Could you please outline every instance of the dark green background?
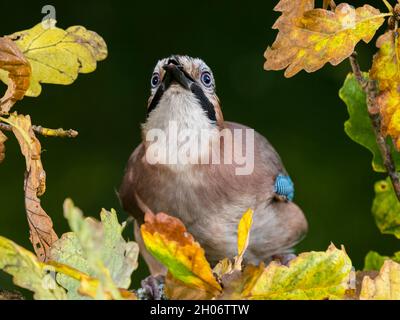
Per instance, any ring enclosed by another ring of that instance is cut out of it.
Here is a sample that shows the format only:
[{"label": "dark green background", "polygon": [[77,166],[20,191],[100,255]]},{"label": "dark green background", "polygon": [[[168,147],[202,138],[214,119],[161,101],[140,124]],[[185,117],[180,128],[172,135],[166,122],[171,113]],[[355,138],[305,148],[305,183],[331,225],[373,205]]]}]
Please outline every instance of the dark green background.
[{"label": "dark green background", "polygon": [[[140,124],[144,118],[152,69],[157,60],[174,53],[202,57],[214,71],[225,118],[249,125],[267,137],[277,149],[296,184],[296,202],[304,209],[310,225],[308,237],[298,246],[298,250],[325,250],[331,242],[345,246],[356,267],[361,269],[365,255],[371,248],[389,256],[400,247],[394,237],[381,235],[374,223],[370,209],[373,196],[373,183],[383,177],[372,172],[369,152],[351,141],[343,132],[343,123],[348,117],[345,106],[337,93],[349,69],[347,61],[336,67],[328,66],[313,74],[301,73],[291,79],[285,79],[282,72],[264,72],[263,67],[263,52],[273,41],[276,34],[271,27],[278,14],[271,11],[277,1],[266,0],[260,1],[115,1],[69,1],[51,2],[57,9],[58,26],[64,28],[72,25],[81,24],[103,36],[109,47],[109,56],[93,74],[81,75],[72,86],[44,85],[40,98],[27,98],[17,104],[16,111],[31,115],[34,123],[50,127],[76,128],[80,133],[79,138],[74,140],[42,138],[43,160],[48,177],[47,192],[42,199],[43,206],[52,217],[59,235],[68,229],[62,214],[62,202],[69,196],[89,215],[97,216],[101,208],[116,208],[121,214],[121,220],[125,219],[115,193],[120,183],[126,161],[131,151],[140,141]],[[27,248],[31,248],[28,238],[28,228],[23,205],[23,190],[24,162],[14,138],[9,134],[6,160],[0,167],[0,234],[12,239]],[[9,2],[1,5],[1,34],[7,34],[31,27],[42,20],[41,7],[49,2],[27,1],[25,3]],[[371,45],[360,44],[359,49],[363,69],[367,69],[375,47]],[[10,287],[10,278],[0,274],[0,287]],[[143,262],[135,282],[144,277]],[[350,1],[356,6],[365,1]]]}]

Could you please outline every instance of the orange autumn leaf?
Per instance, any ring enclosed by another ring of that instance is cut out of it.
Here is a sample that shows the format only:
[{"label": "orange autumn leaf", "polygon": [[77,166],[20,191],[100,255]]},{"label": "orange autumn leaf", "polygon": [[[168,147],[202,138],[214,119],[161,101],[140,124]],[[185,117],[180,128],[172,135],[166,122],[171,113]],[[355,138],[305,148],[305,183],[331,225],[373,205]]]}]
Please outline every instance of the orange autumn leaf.
[{"label": "orange autumn leaf", "polygon": [[275,7],[273,11],[282,12],[282,14],[275,23],[272,28],[275,29],[279,29],[283,26],[297,23],[298,19],[302,17],[303,13],[310,10],[314,8],[314,0],[281,0]]},{"label": "orange autumn leaf", "polygon": [[[302,70],[313,72],[321,68],[328,62],[333,65],[337,65],[352,54],[357,43],[362,40],[367,43],[371,40],[379,27],[383,24],[385,15],[368,4],[356,9],[347,3],[340,3],[334,11],[322,9],[315,9],[304,11],[304,1],[293,1],[293,5],[298,4],[298,10],[290,11],[287,6],[282,6],[281,10],[284,14],[277,20],[279,32],[276,40],[271,47],[267,48],[265,55],[266,61],[264,65],[265,70],[279,70],[286,69],[285,76],[290,78]],[[291,12],[299,15],[292,15]]]},{"label": "orange autumn leaf", "polygon": [[167,267],[170,274],[183,283],[190,286],[204,290],[215,295],[222,289],[214,277],[210,265],[206,259],[204,250],[187,231],[185,227],[181,221],[164,213],[159,213],[155,215],[151,213],[146,213],[145,222],[141,227],[141,233],[147,249],[154,257]]},{"label": "orange autumn leaf", "polygon": [[393,138],[398,149],[400,149],[400,46],[398,33],[400,29],[388,31],[377,39],[377,47],[379,48],[379,52],[374,56],[373,63],[370,73],[370,78],[378,81],[379,91],[380,91],[377,99],[382,119],[382,131],[384,135],[388,135]]},{"label": "orange autumn leaf", "polygon": [[11,40],[7,38],[0,38],[0,68],[8,72],[9,83],[8,88],[4,96],[0,100],[0,114],[7,114],[16,101],[21,100],[24,96],[29,87],[30,83],[31,68],[29,63],[15,43]]}]

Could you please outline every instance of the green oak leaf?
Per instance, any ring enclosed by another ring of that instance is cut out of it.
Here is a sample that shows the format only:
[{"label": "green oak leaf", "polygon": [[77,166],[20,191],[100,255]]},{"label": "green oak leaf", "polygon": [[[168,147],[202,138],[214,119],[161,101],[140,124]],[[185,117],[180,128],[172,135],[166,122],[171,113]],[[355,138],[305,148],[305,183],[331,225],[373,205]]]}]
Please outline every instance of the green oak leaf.
[{"label": "green oak leaf", "polygon": [[[60,263],[68,265],[95,278],[99,279],[104,288],[108,291],[114,292],[117,297],[119,294],[117,288],[127,289],[130,285],[132,272],[137,268],[137,264],[139,250],[138,245],[134,242],[126,242],[121,235],[125,225],[120,225],[115,211],[107,211],[103,209],[101,213],[101,222],[91,218],[84,218],[82,212],[73,204],[71,200],[67,199],[64,204],[64,214],[68,221],[72,231],[63,235],[53,246],[51,252],[51,258]],[[58,274],[56,279],[62,286],[68,290],[68,297],[71,299],[83,299],[78,290],[80,282],[64,275]]]},{"label": "green oak leaf", "polygon": [[400,203],[397,198],[394,191],[390,178],[385,179],[387,180],[380,181],[375,184],[375,198],[372,207],[372,211],[377,225],[380,231],[385,234],[391,234],[395,236],[400,240]]},{"label": "green oak leaf", "polygon": [[[371,151],[373,155],[372,166],[374,171],[379,172],[386,172],[380,151],[376,142],[376,138],[372,126],[367,110],[366,95],[358,83],[353,74],[349,74],[346,79],[342,88],[340,89],[339,94],[340,98],[344,101],[347,107],[350,118],[344,124],[346,134],[354,141]],[[392,152],[397,167],[400,171],[400,154],[396,152]],[[366,77],[369,75],[365,73],[364,76]]]},{"label": "green oak leaf", "polygon": [[400,251],[395,253],[394,256],[390,257],[386,256],[382,256],[378,253],[374,251],[370,251],[366,256],[365,259],[364,270],[367,271],[373,271],[371,270],[379,271],[383,265],[386,260],[392,260],[398,263],[400,263]]},{"label": "green oak leaf", "polygon": [[37,257],[32,253],[16,244],[12,241],[6,238],[0,236],[0,269],[12,276],[14,283],[20,287],[27,289],[34,292],[34,298],[38,300],[65,300],[67,297],[65,290],[57,284],[54,278],[54,273],[51,267],[38,261]]}]

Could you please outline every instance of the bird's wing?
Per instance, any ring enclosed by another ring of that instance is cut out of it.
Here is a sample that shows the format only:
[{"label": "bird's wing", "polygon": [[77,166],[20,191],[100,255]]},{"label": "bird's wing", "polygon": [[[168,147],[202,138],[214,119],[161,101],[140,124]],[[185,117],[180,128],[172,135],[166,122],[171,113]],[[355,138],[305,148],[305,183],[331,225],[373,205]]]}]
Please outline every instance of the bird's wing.
[{"label": "bird's wing", "polygon": [[119,198],[122,206],[125,211],[129,213],[141,224],[144,220],[144,212],[151,211],[141,199],[137,193],[137,186],[141,175],[140,172],[142,165],[142,161],[144,154],[144,147],[141,143],[134,151],[130,157],[128,161],[122,183],[118,193]]},{"label": "bird's wing", "polygon": [[[288,200],[292,200],[294,191],[292,182],[284,166],[280,157],[274,148],[265,137],[255,131],[254,132],[254,172],[251,177],[252,181],[259,183],[259,181],[263,181],[265,189],[261,192],[266,192],[269,194],[275,194]],[[226,122],[226,127],[232,131],[236,129],[244,130],[251,129],[241,124],[230,122]]]}]

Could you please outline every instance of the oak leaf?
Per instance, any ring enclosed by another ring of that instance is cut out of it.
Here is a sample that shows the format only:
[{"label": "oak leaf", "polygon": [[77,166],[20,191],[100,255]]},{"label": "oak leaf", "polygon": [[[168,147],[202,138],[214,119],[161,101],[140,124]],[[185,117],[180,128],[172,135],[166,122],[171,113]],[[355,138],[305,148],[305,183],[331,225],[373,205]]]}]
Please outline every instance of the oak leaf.
[{"label": "oak leaf", "polygon": [[[328,62],[333,65],[337,65],[352,54],[357,43],[362,40],[367,43],[372,39],[376,31],[384,23],[384,17],[379,10],[367,5],[356,9],[349,4],[341,3],[336,7],[335,12],[323,9],[314,9],[306,11],[298,10],[294,11],[297,15],[288,15],[287,7],[283,8],[283,16],[278,21],[279,34],[272,46],[267,48],[265,55],[266,61],[263,67],[267,70],[280,70],[286,68],[285,77],[292,77],[303,69],[311,73],[321,68]],[[305,3],[301,1],[292,1],[293,5]]]},{"label": "oak leaf", "polygon": [[185,227],[181,221],[164,213],[159,213],[155,215],[151,213],[146,213],[145,218],[145,222],[141,227],[141,233],[146,247],[149,252],[167,268],[171,275],[188,286],[205,291],[213,296],[217,295],[221,291],[221,287],[214,277],[210,265],[206,259],[204,250],[201,247],[187,231]]},{"label": "oak leaf", "polygon": [[380,181],[375,184],[375,196],[372,207],[372,211],[377,225],[380,231],[385,234],[393,234],[396,238],[400,239],[400,204],[393,189],[393,185],[388,177],[386,180]]},{"label": "oak leaf", "polygon": [[213,268],[213,272],[220,280],[225,274],[231,273],[235,270],[242,270],[242,266],[243,258],[249,243],[250,233],[253,221],[253,213],[254,213],[252,209],[248,209],[243,215],[240,220],[238,225],[237,236],[237,256],[234,257],[233,262],[228,258],[223,259]]},{"label": "oak leaf", "polygon": [[17,100],[21,100],[24,96],[30,85],[31,68],[28,61],[18,47],[12,40],[2,37],[4,38],[0,38],[0,65],[1,73],[0,78],[8,83],[8,88],[4,96],[0,100],[0,114],[7,114]]},{"label": "oak leaf", "polygon": [[[29,62],[32,68],[31,83],[26,95],[35,97],[41,94],[41,83],[47,83],[67,85],[73,83],[77,78],[79,73],[88,73],[92,72],[96,69],[97,61],[104,60],[107,56],[107,47],[105,42],[97,33],[87,30],[81,26],[74,26],[65,30],[55,27],[55,22],[53,19],[50,23],[40,23],[30,29],[18,32],[8,36],[19,48]],[[8,83],[7,72],[0,72],[0,78],[3,82]]]},{"label": "oak leaf", "polygon": [[[83,287],[91,293],[86,295],[103,299],[107,298],[111,294],[113,298],[120,298],[121,291],[123,289],[128,289],[131,282],[131,275],[138,265],[138,258],[139,250],[138,245],[134,242],[126,242],[121,235],[125,225],[119,224],[115,210],[109,211],[103,209],[100,215],[102,221],[98,221],[92,218],[84,218],[82,213],[69,198],[64,202],[64,214],[68,221],[72,231],[63,235],[58,241],[53,244],[51,251],[51,259],[62,264],[68,265],[84,273],[99,282],[95,287],[89,280]],[[58,275],[57,280],[62,286],[68,290],[68,297],[71,299],[82,299],[82,281],[74,277],[62,275]],[[93,293],[94,288],[99,289],[97,295]],[[117,288],[121,290],[118,292]]]},{"label": "oak leaf", "polygon": [[249,244],[250,232],[252,226],[253,220],[253,210],[249,209],[244,213],[244,214],[239,222],[238,227],[238,233],[237,246],[238,256],[241,257],[243,256]]},{"label": "oak leaf", "polygon": [[53,224],[51,219],[41,206],[39,197],[44,194],[46,187],[46,174],[43,168],[41,160],[41,146],[33,131],[30,116],[19,115],[15,113],[6,118],[1,119],[12,126],[12,130],[16,137],[26,161],[26,170],[24,186],[25,196],[25,205],[30,231],[30,240],[33,245],[35,251],[41,261],[46,261],[50,253],[50,248],[54,242],[58,239],[57,235],[53,229]]},{"label": "oak leaf", "polygon": [[[346,134],[354,141],[371,151],[373,155],[372,164],[373,170],[377,172],[386,172],[381,153],[377,144],[376,138],[368,112],[367,101],[366,95],[353,74],[349,74],[339,92],[339,96],[346,104],[350,118],[344,124]],[[392,149],[392,156],[395,162],[397,170],[400,170],[400,154],[394,150],[394,146],[389,142]],[[368,74],[364,74],[365,79],[368,79]]]},{"label": "oak leaf", "polygon": [[51,273],[53,269],[45,264],[40,262],[34,254],[12,242],[12,241],[0,236],[0,269],[9,274],[13,277],[13,280],[16,285],[34,292],[34,299],[53,300],[63,300],[67,299],[65,290],[58,285]]},{"label": "oak leaf", "polygon": [[316,0],[280,0],[278,4],[275,7],[273,11],[282,12],[282,14],[275,23],[272,28],[274,29],[278,29],[285,25],[296,24],[302,16],[304,12],[314,9],[315,1]]},{"label": "oak leaf", "polygon": [[378,38],[377,42],[377,46],[379,49],[378,53],[374,56],[373,63],[370,73],[370,78],[378,81],[379,90],[379,94],[376,100],[379,106],[382,122],[382,132],[385,136],[388,135],[392,137],[398,150],[400,149],[400,48],[399,35],[400,29],[396,30],[390,30]]},{"label": "oak leaf", "polygon": [[76,300],[80,298],[87,297],[94,299],[109,300],[113,300],[117,299],[122,300],[138,300],[135,294],[125,289],[121,288],[111,287],[116,290],[109,291],[110,287],[105,286],[101,280],[94,278],[83,272],[72,267],[71,266],[52,261],[48,263],[49,267],[54,267],[54,271],[58,273],[58,277],[61,275],[76,280],[79,284],[77,291],[80,295],[74,295],[68,294],[68,300]]},{"label": "oak leaf", "polygon": [[360,296],[360,300],[400,300],[400,264],[390,260],[386,260],[383,265],[378,276],[373,279],[367,276],[363,278]]},{"label": "oak leaf", "polygon": [[352,274],[352,264],[344,249],[340,250],[331,245],[326,252],[309,252],[303,253],[293,260],[286,266],[274,261],[266,267],[262,264],[257,267],[249,265],[242,272],[238,272],[228,275],[228,278],[224,279],[224,293],[219,298],[224,299],[277,299],[282,300],[293,299],[297,300],[342,299],[348,289]]}]

